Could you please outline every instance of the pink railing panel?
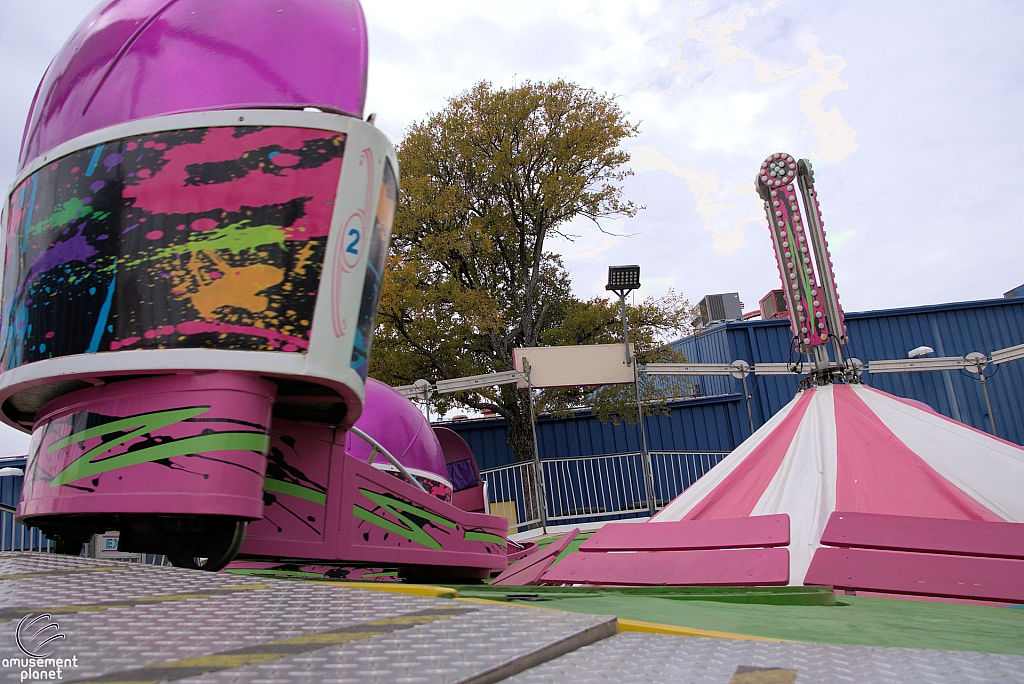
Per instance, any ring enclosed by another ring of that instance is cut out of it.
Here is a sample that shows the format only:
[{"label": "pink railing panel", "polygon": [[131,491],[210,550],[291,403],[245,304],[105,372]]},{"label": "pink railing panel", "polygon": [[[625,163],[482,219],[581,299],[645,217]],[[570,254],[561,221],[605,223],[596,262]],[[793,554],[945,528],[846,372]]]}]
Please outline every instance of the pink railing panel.
[{"label": "pink railing panel", "polygon": [[830,546],[881,549],[1003,558],[1024,559],[1024,523],[975,521],[844,512],[837,511],[831,514],[820,543]]},{"label": "pink railing panel", "polygon": [[789,551],[783,548],[762,549],[728,549],[619,553],[578,553],[568,556],[542,576],[542,582],[546,584],[575,584],[579,583],[629,585],[786,585],[789,580]]},{"label": "pink railing panel", "polygon": [[525,586],[538,583],[540,579],[556,560],[558,555],[572,542],[579,533],[578,527],[540,551],[536,552],[524,559],[517,562],[503,572],[490,583],[493,585]]},{"label": "pink railing panel", "polygon": [[985,558],[878,550],[821,547],[816,551],[804,582],[809,585],[829,585],[837,588],[896,593],[1011,602],[1024,602],[1024,561],[1015,559]]}]

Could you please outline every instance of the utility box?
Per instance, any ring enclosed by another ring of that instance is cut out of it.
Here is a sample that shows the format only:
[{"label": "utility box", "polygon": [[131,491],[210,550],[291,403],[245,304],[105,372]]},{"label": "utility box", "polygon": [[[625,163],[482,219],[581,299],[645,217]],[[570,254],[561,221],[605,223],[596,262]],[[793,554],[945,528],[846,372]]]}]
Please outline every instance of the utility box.
[{"label": "utility box", "polygon": [[781,318],[788,318],[789,314],[784,291],[780,289],[776,289],[768,292],[760,301],[760,310],[762,320]]},{"label": "utility box", "polygon": [[699,303],[698,307],[703,327],[713,324],[727,321],[742,320],[742,309],[738,292],[706,295]]}]

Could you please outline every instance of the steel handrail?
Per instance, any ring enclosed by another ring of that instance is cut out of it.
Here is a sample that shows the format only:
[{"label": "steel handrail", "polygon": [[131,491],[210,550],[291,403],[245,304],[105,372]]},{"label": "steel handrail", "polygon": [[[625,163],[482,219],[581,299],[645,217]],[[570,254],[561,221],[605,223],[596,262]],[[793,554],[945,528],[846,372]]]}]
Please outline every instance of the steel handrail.
[{"label": "steel handrail", "polygon": [[380,453],[386,457],[392,465],[396,467],[403,477],[411,484],[426,494],[425,489],[391,453],[382,445],[370,436],[361,430],[353,426],[349,428],[351,432],[371,445],[372,451],[366,463],[371,466],[377,453]]}]

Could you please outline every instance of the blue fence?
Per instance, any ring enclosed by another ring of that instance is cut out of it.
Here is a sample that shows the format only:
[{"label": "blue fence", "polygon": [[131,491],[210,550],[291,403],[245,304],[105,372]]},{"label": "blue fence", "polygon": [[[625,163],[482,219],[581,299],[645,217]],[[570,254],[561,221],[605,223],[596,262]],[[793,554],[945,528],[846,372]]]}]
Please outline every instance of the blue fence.
[{"label": "blue fence", "polygon": [[[540,508],[539,486],[534,463],[520,463],[482,471],[481,475],[488,485],[488,500],[496,505],[491,512],[508,517],[512,531],[522,530],[544,518],[553,525],[606,521],[649,516],[650,512],[644,462],[641,452],[545,460],[541,462],[545,492],[543,517]],[[724,458],[726,453],[650,452],[655,508],[659,510]]]},{"label": "blue fence", "polygon": [[[667,413],[644,417],[649,451],[705,453],[727,453],[749,436],[748,421],[740,393],[717,397],[708,397],[670,402],[666,408]],[[538,449],[542,460],[640,452],[640,425],[609,421],[604,423],[588,411],[583,411],[569,418],[559,419],[541,415],[537,424]],[[443,424],[462,435],[473,451],[481,471],[515,463],[515,457],[507,442],[508,433],[504,419],[486,419]]]}]

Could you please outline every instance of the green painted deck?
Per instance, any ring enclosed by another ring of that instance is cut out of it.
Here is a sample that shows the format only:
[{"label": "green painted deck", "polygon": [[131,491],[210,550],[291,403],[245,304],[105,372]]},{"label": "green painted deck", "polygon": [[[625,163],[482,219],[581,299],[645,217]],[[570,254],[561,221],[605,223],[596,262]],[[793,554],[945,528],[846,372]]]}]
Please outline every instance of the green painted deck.
[{"label": "green painted deck", "polygon": [[[685,599],[607,589],[594,595],[592,588],[559,588],[559,592],[546,597],[540,587],[523,587],[519,593],[503,586],[504,592],[482,591],[478,588],[461,587],[458,594],[534,605],[560,610],[646,621],[699,629],[720,631],[798,641],[837,644],[968,651],[1024,655],[1024,611],[1008,608],[871,597],[838,595],[834,605],[779,605],[753,599],[745,603],[734,602],[743,592],[709,592],[704,600],[696,600],[697,592]],[[581,590],[577,598],[571,596],[572,590]],[[769,594],[768,600],[783,597]]]},{"label": "green painted deck", "polygon": [[[692,628],[819,643],[970,651],[1024,655],[1024,610],[1002,607],[837,594],[832,606],[810,587],[741,588],[735,587],[596,588],[592,587],[459,587],[460,595],[524,603],[573,612],[607,615]],[[558,559],[574,552],[589,535],[580,534]],[[537,540],[542,547],[554,538]],[[812,592],[801,596],[800,590]]]}]

